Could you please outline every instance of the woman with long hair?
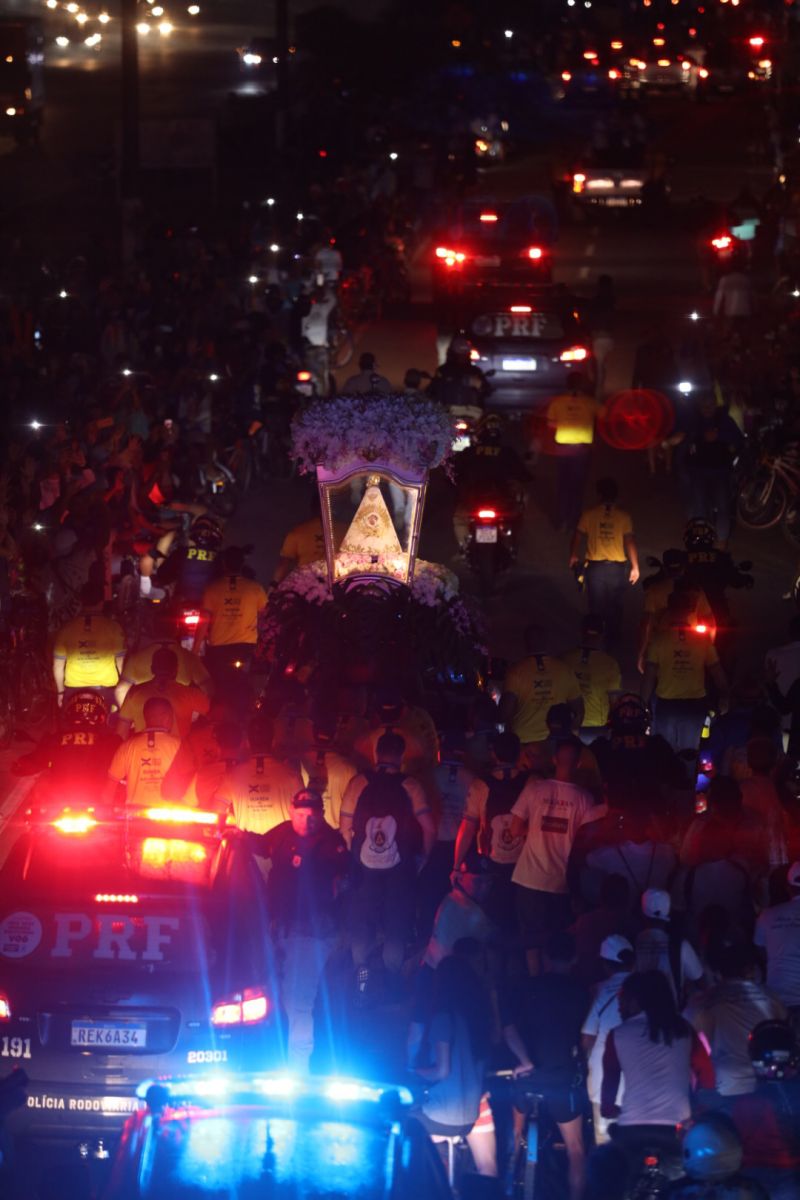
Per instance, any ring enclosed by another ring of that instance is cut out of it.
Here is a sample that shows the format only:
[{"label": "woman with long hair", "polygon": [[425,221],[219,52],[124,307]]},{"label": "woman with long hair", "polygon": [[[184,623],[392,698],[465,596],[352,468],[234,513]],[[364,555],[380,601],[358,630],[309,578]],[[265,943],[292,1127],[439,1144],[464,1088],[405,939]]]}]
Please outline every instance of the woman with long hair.
[{"label": "woman with long hair", "polygon": [[496,1142],[491,1112],[484,1096],[484,1075],[490,1054],[493,1017],[489,997],[483,979],[470,961],[484,954],[483,947],[473,939],[463,939],[454,947],[454,953],[443,960],[434,973],[432,1001],[416,1073],[430,1085],[422,1105],[421,1121],[433,1139],[466,1136],[478,1173],[490,1176],[497,1175]]},{"label": "woman with long hair", "polygon": [[[634,1160],[637,1152],[656,1143],[664,1150],[661,1168],[668,1174],[681,1172],[681,1155],[677,1127],[691,1116],[692,1079],[698,1088],[714,1088],[714,1071],[707,1051],[689,1024],[679,1013],[669,982],[660,970],[632,973],[623,983],[618,1000],[623,1022],[609,1033],[604,1053],[601,1104],[602,1116],[617,1120],[611,1128],[612,1140]],[[620,1105],[615,1104],[621,1081],[624,1089]]]}]

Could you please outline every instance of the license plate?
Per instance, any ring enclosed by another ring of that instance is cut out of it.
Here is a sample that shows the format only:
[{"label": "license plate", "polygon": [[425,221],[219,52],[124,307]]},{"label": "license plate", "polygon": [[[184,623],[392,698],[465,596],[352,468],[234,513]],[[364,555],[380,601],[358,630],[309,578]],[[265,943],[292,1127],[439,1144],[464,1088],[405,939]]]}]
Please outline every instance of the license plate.
[{"label": "license plate", "polygon": [[142,1048],[146,1046],[147,1034],[147,1025],[136,1025],[125,1022],[109,1022],[73,1021],[71,1025],[71,1045],[75,1047],[93,1047],[113,1049],[118,1048]]},{"label": "license plate", "polygon": [[633,203],[637,203],[637,198],[619,197],[609,197],[605,202],[606,206],[611,207],[626,207]]},{"label": "license plate", "polygon": [[525,372],[531,372],[536,370],[536,360],[533,358],[512,358],[512,359],[502,359],[502,368],[504,371]]},{"label": "license plate", "polygon": [[498,539],[498,530],[496,526],[478,526],[475,531],[475,537],[476,543],[497,543]]},{"label": "license plate", "polygon": [[473,260],[476,266],[483,267],[500,267],[500,256],[476,256]]}]

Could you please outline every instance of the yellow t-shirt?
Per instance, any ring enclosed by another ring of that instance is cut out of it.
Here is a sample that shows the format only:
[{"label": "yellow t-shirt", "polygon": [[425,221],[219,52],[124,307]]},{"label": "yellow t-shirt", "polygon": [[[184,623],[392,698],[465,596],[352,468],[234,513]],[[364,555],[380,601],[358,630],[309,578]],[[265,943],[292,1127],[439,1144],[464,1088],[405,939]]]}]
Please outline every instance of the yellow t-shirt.
[{"label": "yellow t-shirt", "polygon": [[224,801],[229,805],[235,825],[240,829],[255,833],[265,833],[290,818],[290,803],[293,797],[304,785],[298,769],[269,755],[253,755],[225,775],[214,793],[215,806],[220,807]]},{"label": "yellow t-shirt", "polygon": [[244,577],[234,575],[221,578],[209,586],[203,594],[202,608],[210,613],[209,645],[214,646],[242,644],[256,645],[257,640],[257,629],[258,615],[267,607],[267,594],[260,584]]},{"label": "yellow t-shirt", "polygon": [[550,401],[547,411],[547,419],[554,427],[555,442],[560,445],[589,445],[593,443],[595,418],[601,406],[595,399],[587,395],[579,393],[575,395],[569,394],[558,396]]},{"label": "yellow t-shirt", "polygon": [[356,765],[350,760],[331,749],[320,750],[312,749],[302,758],[301,767],[303,785],[319,792],[323,796],[325,820],[335,828],[339,828],[342,799],[348,784],[359,773]]},{"label": "yellow t-shirt", "polygon": [[325,558],[325,544],[321,517],[315,516],[291,529],[287,534],[280,549],[280,556],[295,561],[297,567],[304,567],[311,563]]},{"label": "yellow t-shirt", "polygon": [[513,719],[513,730],[524,744],[546,740],[549,735],[546,719],[548,710],[555,704],[577,700],[581,694],[579,685],[574,673],[561,660],[545,654],[528,657],[510,668],[505,680],[504,691],[512,693],[517,698],[518,706]]},{"label": "yellow t-shirt", "polygon": [[109,769],[109,776],[117,781],[127,780],[127,801],[128,805],[143,806],[157,805],[162,801],[161,784],[180,746],[179,739],[163,731],[150,730],[134,735],[122,744],[115,754]]},{"label": "yellow t-shirt", "polygon": [[596,649],[586,649],[579,647],[564,656],[564,662],[574,673],[578,681],[584,702],[584,711],[583,725],[594,728],[606,725],[609,711],[609,692],[619,691],[621,687],[621,671],[618,663],[611,655]]},{"label": "yellow t-shirt", "polygon": [[625,536],[633,533],[632,519],[628,513],[612,504],[600,504],[585,511],[580,518],[577,529],[587,537],[587,561],[625,562],[627,558],[624,541]]},{"label": "yellow t-shirt", "polygon": [[690,629],[678,628],[673,626],[656,634],[647,650],[647,663],[655,665],[657,671],[656,696],[664,700],[679,699],[703,699],[706,694],[706,670],[718,663],[718,656],[708,634],[699,634]]},{"label": "yellow t-shirt", "polygon": [[145,683],[133,686],[128,693],[120,710],[120,717],[131,722],[135,733],[142,732],[146,727],[144,716],[144,706],[148,699],[155,697],[168,700],[173,710],[173,725],[170,733],[179,738],[183,738],[189,731],[194,715],[206,715],[209,710],[209,696],[199,688],[192,686],[187,686],[171,681],[164,686],[157,685],[154,679]]},{"label": "yellow t-shirt", "polygon": [[152,657],[155,651],[161,648],[168,649],[174,653],[179,661],[176,682],[185,686],[192,685],[206,689],[210,678],[208,672],[199,656],[186,649],[176,642],[165,641],[154,643],[127,657],[122,672],[122,679],[133,684],[144,684],[153,678],[152,665]]},{"label": "yellow t-shirt", "polygon": [[408,705],[404,710],[396,724],[378,726],[365,733],[355,744],[354,751],[356,758],[370,768],[377,766],[377,743],[387,730],[397,733],[404,738],[405,744],[402,766],[403,773],[414,775],[436,765],[438,754],[438,737],[435,725],[429,713],[424,708]]},{"label": "yellow t-shirt", "polygon": [[117,622],[100,615],[83,615],[75,618],[63,626],[56,638],[54,649],[54,657],[66,660],[64,684],[68,687],[116,687],[119,677],[115,658],[125,652],[125,642],[123,630]]}]

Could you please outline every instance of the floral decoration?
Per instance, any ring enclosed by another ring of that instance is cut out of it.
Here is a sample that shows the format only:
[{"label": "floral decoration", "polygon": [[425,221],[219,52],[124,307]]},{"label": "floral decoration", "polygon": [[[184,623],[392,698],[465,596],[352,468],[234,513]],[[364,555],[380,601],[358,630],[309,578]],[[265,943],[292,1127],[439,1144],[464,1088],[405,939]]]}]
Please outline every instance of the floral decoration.
[{"label": "floral decoration", "polygon": [[451,418],[444,407],[432,399],[395,394],[335,396],[318,400],[303,408],[291,422],[292,454],[298,461],[302,472],[311,472],[321,465],[334,472],[354,460],[391,462],[401,470],[417,471],[442,465],[449,469],[452,453],[453,431]]}]

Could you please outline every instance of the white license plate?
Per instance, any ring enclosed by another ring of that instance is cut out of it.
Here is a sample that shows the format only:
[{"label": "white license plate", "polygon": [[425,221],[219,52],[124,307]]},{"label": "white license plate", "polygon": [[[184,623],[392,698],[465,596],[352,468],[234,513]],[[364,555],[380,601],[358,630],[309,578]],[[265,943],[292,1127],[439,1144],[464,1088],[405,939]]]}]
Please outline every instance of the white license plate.
[{"label": "white license plate", "polygon": [[483,267],[500,267],[500,256],[476,256],[473,260],[476,266]]},{"label": "white license plate", "polygon": [[497,543],[498,539],[498,530],[496,526],[478,526],[475,531],[475,537],[476,543],[484,544],[485,543]]},{"label": "white license plate", "polygon": [[512,358],[512,359],[502,359],[502,368],[504,371],[527,372],[531,372],[536,370],[536,359],[532,358]]},{"label": "white license plate", "polygon": [[630,206],[631,202],[628,197],[609,197],[605,202],[606,206],[611,207],[626,207]]},{"label": "white license plate", "polygon": [[71,1025],[71,1045],[75,1047],[93,1047],[113,1049],[120,1048],[142,1048],[146,1046],[147,1034],[147,1025],[135,1025],[124,1022],[109,1022],[73,1021]]}]

